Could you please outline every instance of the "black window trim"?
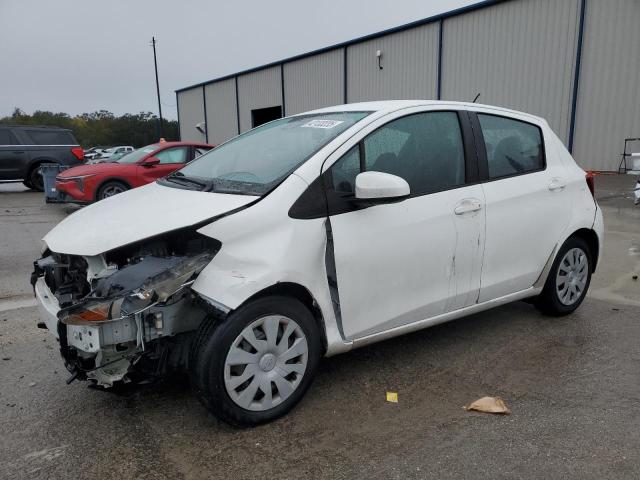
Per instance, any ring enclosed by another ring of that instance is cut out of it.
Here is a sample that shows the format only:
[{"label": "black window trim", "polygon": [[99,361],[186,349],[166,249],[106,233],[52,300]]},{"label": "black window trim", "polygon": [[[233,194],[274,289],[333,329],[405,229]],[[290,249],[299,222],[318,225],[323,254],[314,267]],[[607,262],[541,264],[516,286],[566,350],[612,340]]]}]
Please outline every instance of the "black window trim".
[{"label": "black window trim", "polygon": [[[491,112],[477,111],[468,111],[470,117],[478,160],[479,178],[481,183],[487,183],[540,172],[547,170],[546,151],[546,141],[543,130],[540,126],[534,123],[507,115],[503,115]],[[484,115],[498,117],[517,122],[523,123],[537,128],[540,134],[541,142],[541,150],[543,166],[537,169],[491,178],[489,174],[488,157],[487,158],[486,146],[481,126],[478,115]]]}]

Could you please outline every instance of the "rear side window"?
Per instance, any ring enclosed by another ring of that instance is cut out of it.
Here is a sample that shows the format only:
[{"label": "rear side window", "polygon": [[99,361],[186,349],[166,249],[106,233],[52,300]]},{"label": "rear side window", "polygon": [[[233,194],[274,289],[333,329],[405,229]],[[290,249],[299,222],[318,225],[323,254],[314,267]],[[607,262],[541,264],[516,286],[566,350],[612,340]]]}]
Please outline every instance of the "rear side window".
[{"label": "rear side window", "polygon": [[70,132],[62,130],[26,129],[23,131],[34,145],[77,145],[76,140]]},{"label": "rear side window", "polygon": [[167,164],[184,163],[187,161],[187,157],[188,147],[176,147],[174,148],[170,148],[157,153],[155,157],[159,159],[161,164]]},{"label": "rear side window", "polygon": [[493,179],[510,176],[541,170],[545,167],[543,143],[541,131],[536,125],[508,118],[478,113],[478,117],[486,147],[489,177]]},{"label": "rear side window", "polygon": [[0,146],[5,145],[16,145],[17,143],[14,137],[10,131],[8,129],[4,128],[0,128]]}]

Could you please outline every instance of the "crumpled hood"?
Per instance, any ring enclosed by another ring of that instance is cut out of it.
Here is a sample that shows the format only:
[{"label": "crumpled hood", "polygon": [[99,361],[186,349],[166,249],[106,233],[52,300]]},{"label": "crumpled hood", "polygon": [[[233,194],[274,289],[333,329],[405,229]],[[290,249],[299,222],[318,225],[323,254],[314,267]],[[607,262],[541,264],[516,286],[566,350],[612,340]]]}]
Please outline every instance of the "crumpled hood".
[{"label": "crumpled hood", "polygon": [[43,239],[52,252],[88,256],[94,256],[124,245],[176,229],[189,226],[226,213],[256,200],[256,196],[201,192],[163,186],[154,182],[145,186],[127,191],[85,207],[66,218],[50,231]]}]

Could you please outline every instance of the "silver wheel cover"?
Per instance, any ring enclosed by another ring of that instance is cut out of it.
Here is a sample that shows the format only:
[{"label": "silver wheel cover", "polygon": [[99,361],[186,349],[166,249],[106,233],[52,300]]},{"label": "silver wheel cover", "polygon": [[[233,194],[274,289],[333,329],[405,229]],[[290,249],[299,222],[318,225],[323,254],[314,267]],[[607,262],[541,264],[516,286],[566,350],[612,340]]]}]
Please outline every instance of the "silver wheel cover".
[{"label": "silver wheel cover", "polygon": [[570,306],[576,303],[582,296],[587,285],[589,267],[587,255],[581,248],[571,248],[564,256],[560,262],[556,278],[556,293],[560,301],[563,305]]},{"label": "silver wheel cover", "polygon": [[242,408],[252,411],[267,411],[282,403],[294,392],[301,382],[306,370],[308,358],[308,345],[303,330],[293,319],[279,315],[269,315],[256,320],[244,329],[233,342],[226,356],[224,368],[224,381],[226,390],[233,402]]},{"label": "silver wheel cover", "polygon": [[126,190],[122,187],[118,185],[111,185],[103,190],[102,195],[102,199],[107,198],[116,195],[125,191]]}]

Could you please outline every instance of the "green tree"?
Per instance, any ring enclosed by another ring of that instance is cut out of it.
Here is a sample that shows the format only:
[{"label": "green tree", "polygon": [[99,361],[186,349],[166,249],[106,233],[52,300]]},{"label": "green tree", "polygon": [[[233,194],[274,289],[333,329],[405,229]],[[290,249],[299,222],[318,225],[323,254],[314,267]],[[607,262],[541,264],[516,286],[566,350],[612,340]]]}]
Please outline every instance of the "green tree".
[{"label": "green tree", "polygon": [[[158,117],[150,112],[141,112],[137,114],[125,114],[117,117],[111,112],[104,110],[73,116],[63,112],[54,112],[37,110],[30,115],[16,107],[11,115],[0,118],[0,123],[19,125],[32,125],[55,126],[72,130],[79,143],[86,149],[92,146],[131,145],[137,148],[158,141]],[[163,124],[164,138],[169,141],[178,139],[178,121],[164,119]]]}]

